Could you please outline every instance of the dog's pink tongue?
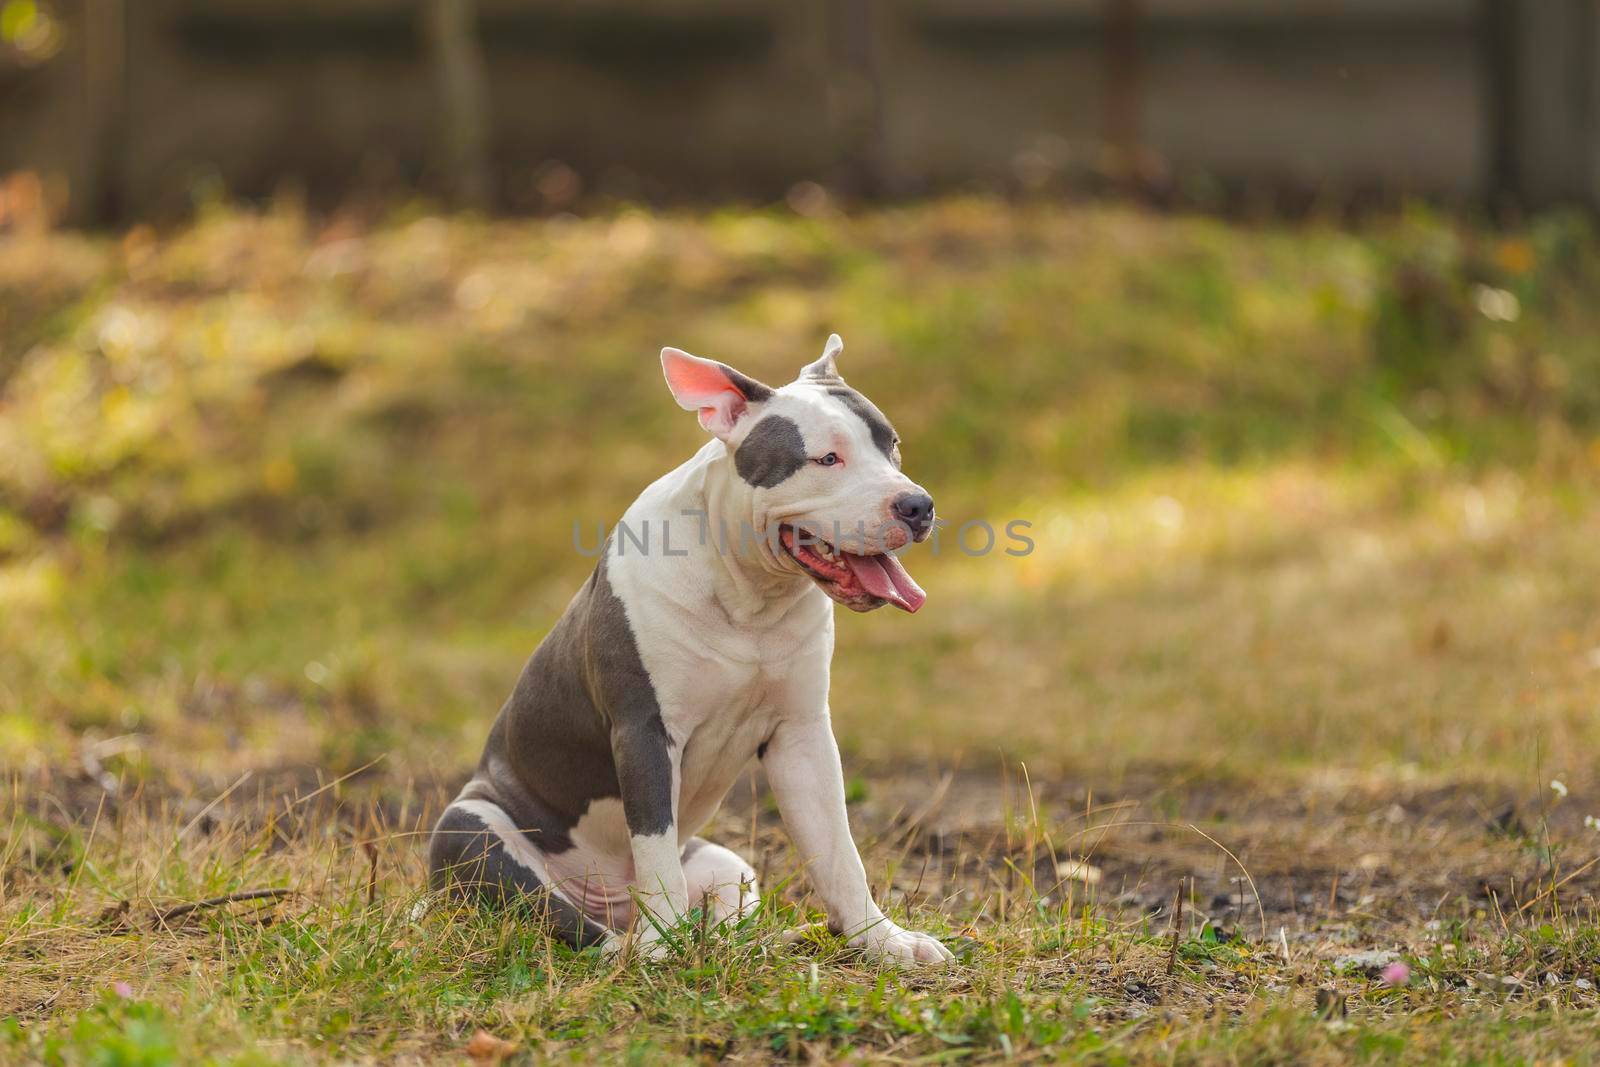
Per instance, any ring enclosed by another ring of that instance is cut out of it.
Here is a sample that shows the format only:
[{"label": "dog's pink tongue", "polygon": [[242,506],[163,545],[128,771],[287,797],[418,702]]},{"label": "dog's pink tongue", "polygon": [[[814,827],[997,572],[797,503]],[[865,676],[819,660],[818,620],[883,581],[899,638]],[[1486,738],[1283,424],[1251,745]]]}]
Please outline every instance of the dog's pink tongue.
[{"label": "dog's pink tongue", "polygon": [[915,613],[926,600],[926,594],[913,579],[897,557],[888,554],[865,556],[846,552],[842,555],[850,569],[868,592],[883,599],[908,612]]}]

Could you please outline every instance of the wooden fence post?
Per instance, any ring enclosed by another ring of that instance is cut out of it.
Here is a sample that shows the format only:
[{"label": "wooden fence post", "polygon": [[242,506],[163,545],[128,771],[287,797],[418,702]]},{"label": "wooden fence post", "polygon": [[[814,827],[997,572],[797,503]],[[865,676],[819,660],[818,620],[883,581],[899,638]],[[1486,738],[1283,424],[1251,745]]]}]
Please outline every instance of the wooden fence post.
[{"label": "wooden fence post", "polygon": [[1104,15],[1105,64],[1102,136],[1108,149],[1112,183],[1131,191],[1140,185],[1144,170],[1141,131],[1141,84],[1140,25],[1142,14],[1139,0],[1105,0]]},{"label": "wooden fence post", "polygon": [[450,193],[459,205],[483,210],[492,205],[493,187],[489,145],[491,126],[490,95],[485,63],[479,41],[475,0],[426,0],[423,13],[423,30],[434,71],[438,96],[438,152]]},{"label": "wooden fence post", "polygon": [[826,76],[834,125],[840,153],[842,176],[846,189],[859,195],[880,196],[892,190],[893,177],[889,172],[884,122],[881,31],[885,20],[903,17],[898,5],[881,5],[870,0],[832,0],[828,8],[829,40]]},{"label": "wooden fence post", "polygon": [[107,224],[120,218],[123,210],[126,141],[127,49],[126,0],[83,0],[83,39],[84,109],[83,138],[77,178],[70,191],[69,212],[75,220],[87,224]]},{"label": "wooden fence post", "polygon": [[1566,203],[1600,208],[1600,0],[1484,0],[1480,18],[1485,61],[1488,184],[1492,194],[1532,206]]}]

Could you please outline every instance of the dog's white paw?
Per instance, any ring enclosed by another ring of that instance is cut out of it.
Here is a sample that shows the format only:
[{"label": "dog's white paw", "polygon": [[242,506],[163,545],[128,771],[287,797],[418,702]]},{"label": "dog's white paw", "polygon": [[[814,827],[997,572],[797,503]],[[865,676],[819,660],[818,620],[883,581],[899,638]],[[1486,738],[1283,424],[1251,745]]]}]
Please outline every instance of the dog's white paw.
[{"label": "dog's white paw", "polygon": [[609,933],[602,946],[602,951],[607,958],[615,958],[625,955],[631,955],[639,960],[654,961],[664,959],[670,954],[671,946],[653,927],[646,924],[642,931],[637,929],[628,933]]},{"label": "dog's white paw", "polygon": [[658,961],[666,958],[672,953],[670,944],[659,938],[652,937],[641,939],[635,948],[640,959],[647,961]]},{"label": "dog's white paw", "polygon": [[948,963],[954,959],[953,954],[939,941],[930,935],[907,930],[885,920],[851,940],[868,958],[903,966],[921,966]]}]

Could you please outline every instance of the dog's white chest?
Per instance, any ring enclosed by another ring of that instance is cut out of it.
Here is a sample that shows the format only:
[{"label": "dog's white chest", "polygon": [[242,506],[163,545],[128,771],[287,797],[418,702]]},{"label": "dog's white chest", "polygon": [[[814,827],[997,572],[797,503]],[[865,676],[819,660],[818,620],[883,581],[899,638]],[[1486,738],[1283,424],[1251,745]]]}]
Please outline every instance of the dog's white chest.
[{"label": "dog's white chest", "polygon": [[[664,722],[680,748],[677,771],[678,813],[677,828],[680,842],[686,842],[712,818],[725,795],[775,728],[778,712],[771,678],[761,671],[739,672],[707,667],[701,702],[664,709]],[[629,859],[629,837],[620,801],[608,798],[593,803],[579,820],[573,838],[583,849],[625,865]]]},{"label": "dog's white chest", "polygon": [[770,708],[757,706],[744,713],[708,717],[690,736],[682,752],[680,795],[681,837],[693,836],[714,814],[723,798],[772,730],[774,718]]}]

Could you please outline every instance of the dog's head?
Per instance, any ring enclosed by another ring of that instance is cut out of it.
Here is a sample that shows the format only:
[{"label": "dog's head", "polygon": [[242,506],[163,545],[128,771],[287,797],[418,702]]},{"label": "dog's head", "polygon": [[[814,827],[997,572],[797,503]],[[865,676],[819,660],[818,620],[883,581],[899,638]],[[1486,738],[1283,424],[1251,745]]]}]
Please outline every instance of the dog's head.
[{"label": "dog's head", "polygon": [[934,504],[928,493],[902,472],[898,434],[874,404],[843,381],[835,365],[843,342],[832,334],[820,359],[804,367],[796,381],[775,390],[725,365],[667,347],[660,353],[667,382],[680,407],[698,412],[702,426],[726,444],[738,479],[749,488],[749,523],[770,563],[808,575],[833,599],[859,612],[890,603],[914,613],[926,597],[893,553],[910,542],[926,540],[934,526]]}]

